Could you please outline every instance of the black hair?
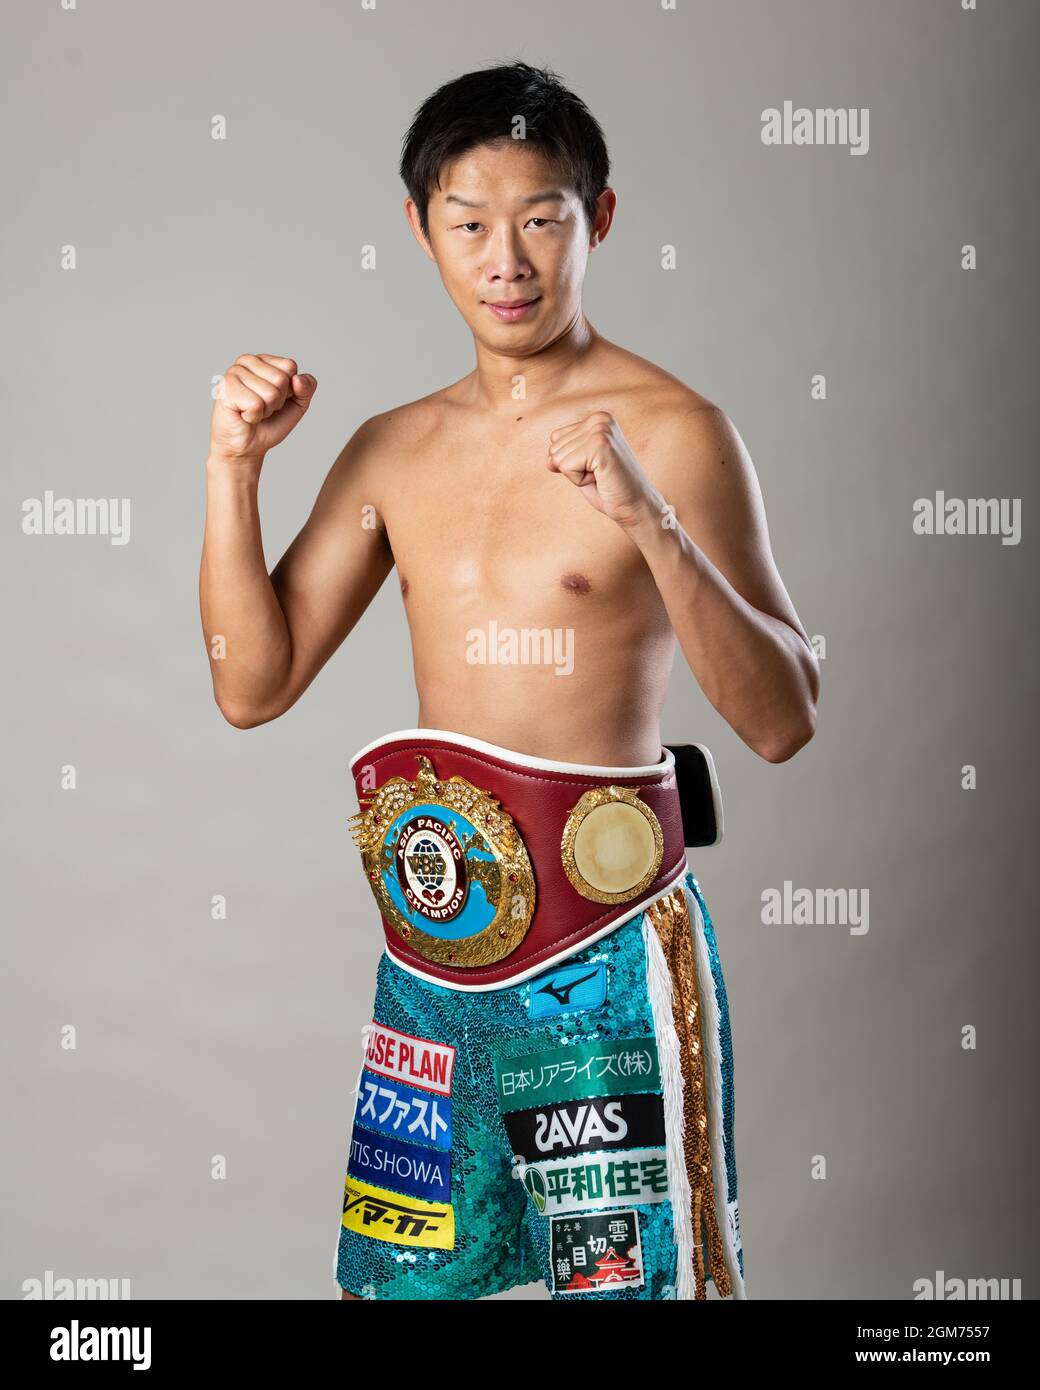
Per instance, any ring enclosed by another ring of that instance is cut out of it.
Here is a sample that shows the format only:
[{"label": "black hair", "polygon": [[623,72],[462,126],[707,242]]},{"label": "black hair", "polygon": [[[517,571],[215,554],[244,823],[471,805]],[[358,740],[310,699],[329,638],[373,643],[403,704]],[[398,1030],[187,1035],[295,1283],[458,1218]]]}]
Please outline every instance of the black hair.
[{"label": "black hair", "polygon": [[602,129],[582,100],[566,88],[552,70],[514,61],[467,73],[441,86],[421,104],[404,138],[399,172],[418,210],[422,232],[429,237],[428,204],[445,163],[481,144],[513,138],[516,117],[523,117],[525,142],[542,149],[557,170],[579,194],[590,227],[595,221],[597,199],[609,181],[610,161]]}]

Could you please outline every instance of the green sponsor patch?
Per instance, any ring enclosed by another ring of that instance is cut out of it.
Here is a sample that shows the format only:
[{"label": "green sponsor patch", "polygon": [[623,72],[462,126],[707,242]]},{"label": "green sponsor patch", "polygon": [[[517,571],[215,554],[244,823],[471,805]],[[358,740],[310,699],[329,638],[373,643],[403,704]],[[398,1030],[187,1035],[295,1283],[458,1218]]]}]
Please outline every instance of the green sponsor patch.
[{"label": "green sponsor patch", "polygon": [[499,1055],[495,1060],[496,1089],[500,1108],[503,1112],[530,1108],[542,1104],[634,1092],[660,1091],[661,1085],[657,1046],[654,1036],[577,1043],[542,1052],[512,1057]]}]

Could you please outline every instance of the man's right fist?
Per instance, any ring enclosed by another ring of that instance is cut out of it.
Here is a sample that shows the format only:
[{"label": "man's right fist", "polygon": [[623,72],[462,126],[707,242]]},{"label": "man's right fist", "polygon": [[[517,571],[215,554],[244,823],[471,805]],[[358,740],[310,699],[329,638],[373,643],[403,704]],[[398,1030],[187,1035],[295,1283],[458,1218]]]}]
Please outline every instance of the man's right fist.
[{"label": "man's right fist", "polygon": [[211,419],[210,455],[234,461],[261,461],[268,450],[278,445],[291,431],[306,412],[317,386],[316,377],[298,374],[296,361],[268,354],[239,356],[225,374],[217,393]]}]

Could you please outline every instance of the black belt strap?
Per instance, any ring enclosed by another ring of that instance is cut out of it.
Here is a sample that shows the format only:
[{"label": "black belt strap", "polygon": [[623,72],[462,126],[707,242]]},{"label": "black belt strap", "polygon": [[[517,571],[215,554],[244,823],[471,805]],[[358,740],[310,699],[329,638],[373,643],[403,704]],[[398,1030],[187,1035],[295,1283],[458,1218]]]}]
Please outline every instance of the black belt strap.
[{"label": "black belt strap", "polygon": [[676,779],[680,802],[685,846],[690,847],[702,847],[716,844],[722,839],[723,823],[721,796],[711,752],[700,744],[667,744],[676,759]]}]

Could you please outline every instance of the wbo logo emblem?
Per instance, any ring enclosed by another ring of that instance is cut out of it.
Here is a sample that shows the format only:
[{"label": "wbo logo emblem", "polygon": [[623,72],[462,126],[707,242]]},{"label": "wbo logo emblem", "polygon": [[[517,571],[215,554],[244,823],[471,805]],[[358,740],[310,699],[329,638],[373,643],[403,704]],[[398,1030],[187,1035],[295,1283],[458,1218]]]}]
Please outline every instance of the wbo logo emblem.
[{"label": "wbo logo emblem", "polygon": [[417,953],[430,961],[456,966],[485,966],[503,959],[524,939],[535,910],[535,882],[526,847],[511,817],[489,793],[457,775],[439,780],[428,757],[417,754],[418,769],[414,782],[395,775],[362,801],[362,810],[352,818],[352,829],[370,885],[384,920]]},{"label": "wbo logo emblem", "polygon": [[464,850],[453,828],[446,820],[421,814],[403,825],[398,834],[395,859],[397,875],[405,899],[410,907],[433,920],[448,921],[458,916],[466,900],[468,880]]}]

